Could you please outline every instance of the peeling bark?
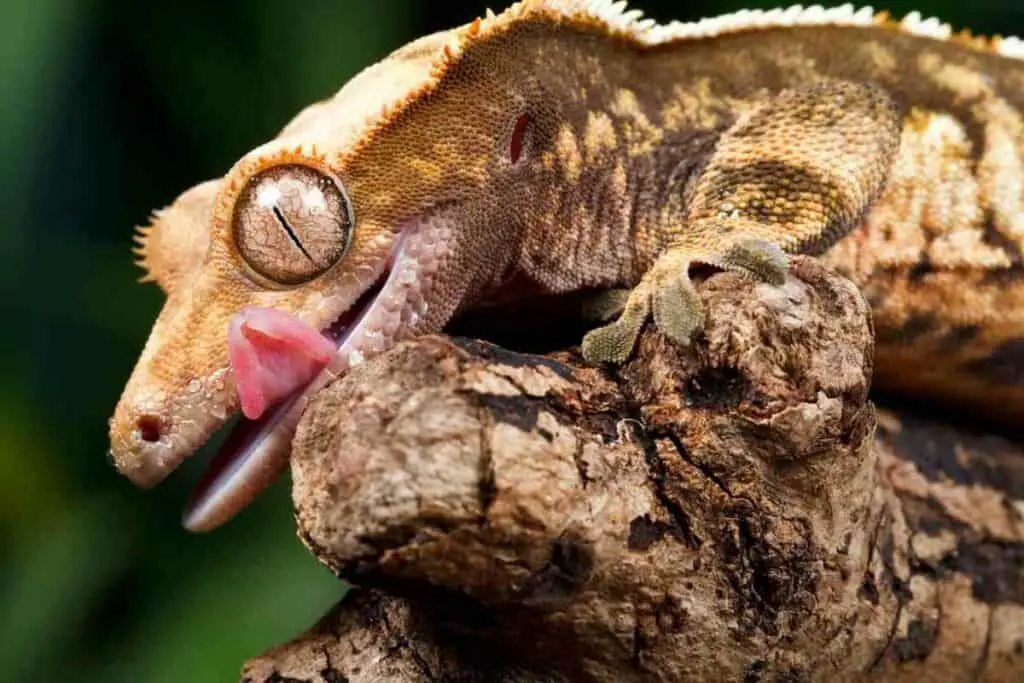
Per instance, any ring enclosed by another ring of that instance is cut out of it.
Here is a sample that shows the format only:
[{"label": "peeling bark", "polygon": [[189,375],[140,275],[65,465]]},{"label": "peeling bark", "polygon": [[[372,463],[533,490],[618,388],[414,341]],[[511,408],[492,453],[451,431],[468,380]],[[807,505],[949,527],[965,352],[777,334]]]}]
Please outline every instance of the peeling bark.
[{"label": "peeling bark", "polygon": [[686,349],[646,331],[634,360],[614,371],[590,368],[574,352],[526,355],[481,342],[435,336],[405,343],[328,387],[310,404],[295,438],[292,463],[296,517],[303,542],[336,574],[360,587],[308,633],[247,663],[244,681],[894,681],[929,676],[938,681],[1002,681],[1024,676],[1024,493],[1024,460],[1013,445],[883,413],[876,437],[876,410],[867,399],[873,336],[867,309],[856,288],[812,259],[797,258],[787,284],[776,289],[723,272],[700,286],[709,321],[705,337]]}]

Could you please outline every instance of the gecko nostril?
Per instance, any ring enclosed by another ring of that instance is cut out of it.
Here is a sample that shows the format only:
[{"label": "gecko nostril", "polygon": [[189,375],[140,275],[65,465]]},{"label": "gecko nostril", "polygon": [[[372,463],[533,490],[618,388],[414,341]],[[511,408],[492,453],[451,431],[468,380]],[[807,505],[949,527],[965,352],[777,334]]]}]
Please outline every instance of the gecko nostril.
[{"label": "gecko nostril", "polygon": [[137,425],[140,436],[143,441],[151,443],[159,441],[161,436],[162,426],[161,421],[158,417],[151,415],[143,415],[138,420]]}]

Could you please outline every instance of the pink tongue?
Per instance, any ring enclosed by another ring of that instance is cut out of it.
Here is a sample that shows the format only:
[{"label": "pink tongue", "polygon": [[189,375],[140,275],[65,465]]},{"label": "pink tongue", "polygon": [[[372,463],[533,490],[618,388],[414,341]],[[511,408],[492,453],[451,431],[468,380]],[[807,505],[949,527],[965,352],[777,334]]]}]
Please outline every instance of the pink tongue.
[{"label": "pink tongue", "polygon": [[228,338],[229,359],[235,378],[243,415],[252,420],[258,419],[268,408],[311,381],[315,374],[332,359],[336,350],[333,342],[293,315],[272,309],[257,307],[247,307],[233,317],[229,323]]}]

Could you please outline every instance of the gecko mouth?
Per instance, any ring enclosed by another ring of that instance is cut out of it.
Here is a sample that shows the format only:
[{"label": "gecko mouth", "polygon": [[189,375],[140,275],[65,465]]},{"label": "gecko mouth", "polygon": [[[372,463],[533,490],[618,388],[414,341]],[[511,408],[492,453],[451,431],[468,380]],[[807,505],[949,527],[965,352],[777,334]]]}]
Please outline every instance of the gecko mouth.
[{"label": "gecko mouth", "polygon": [[385,259],[378,279],[336,320],[321,332],[334,343],[334,357],[308,381],[294,390],[256,420],[239,419],[200,481],[184,513],[183,523],[190,531],[207,531],[227,521],[248,504],[281,473],[287,464],[295,429],[306,406],[315,394],[363,360],[386,350],[402,339],[434,329],[434,321],[444,322],[451,313],[440,308],[428,309],[429,287],[450,255],[452,222],[443,214],[420,217],[403,225],[389,258]]},{"label": "gecko mouth", "polygon": [[[231,518],[280,475],[288,462],[291,438],[303,410],[313,395],[341,374],[336,367],[329,366],[320,371],[309,381],[254,420],[239,416],[233,424],[227,426],[228,435],[204,471],[186,507],[182,523],[191,531],[211,530]],[[372,309],[372,305],[385,286],[389,274],[387,270],[348,310],[322,332],[335,344],[336,352],[340,353]]]}]

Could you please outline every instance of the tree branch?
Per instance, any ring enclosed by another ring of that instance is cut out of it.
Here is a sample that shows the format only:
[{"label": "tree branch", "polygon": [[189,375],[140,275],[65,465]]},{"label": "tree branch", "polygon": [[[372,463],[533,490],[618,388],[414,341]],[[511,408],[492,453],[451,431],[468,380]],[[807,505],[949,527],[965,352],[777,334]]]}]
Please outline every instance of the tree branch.
[{"label": "tree branch", "polygon": [[[907,456],[906,435],[890,415],[875,448],[875,410],[867,400],[873,337],[866,305],[854,286],[811,259],[797,258],[783,288],[761,285],[727,273],[715,275],[700,287],[709,322],[705,337],[683,350],[647,330],[634,360],[612,373],[588,367],[571,351],[541,356],[520,354],[480,342],[429,336],[403,344],[323,390],[304,415],[293,445],[294,498],[300,534],[315,555],[341,577],[362,587],[307,634],[246,664],[244,681],[508,680],[673,681],[888,680],[951,670],[949,660],[968,658],[971,672],[991,679],[1022,668],[1019,555],[1021,502],[1004,491],[1005,514],[998,523],[982,512],[950,516],[950,533],[967,540],[973,554],[951,551],[949,541],[907,502],[945,500]],[[977,615],[979,628],[960,637],[937,626],[958,623],[952,615]],[[984,558],[1002,582],[976,581]],[[987,462],[979,446],[972,470]]]}]

